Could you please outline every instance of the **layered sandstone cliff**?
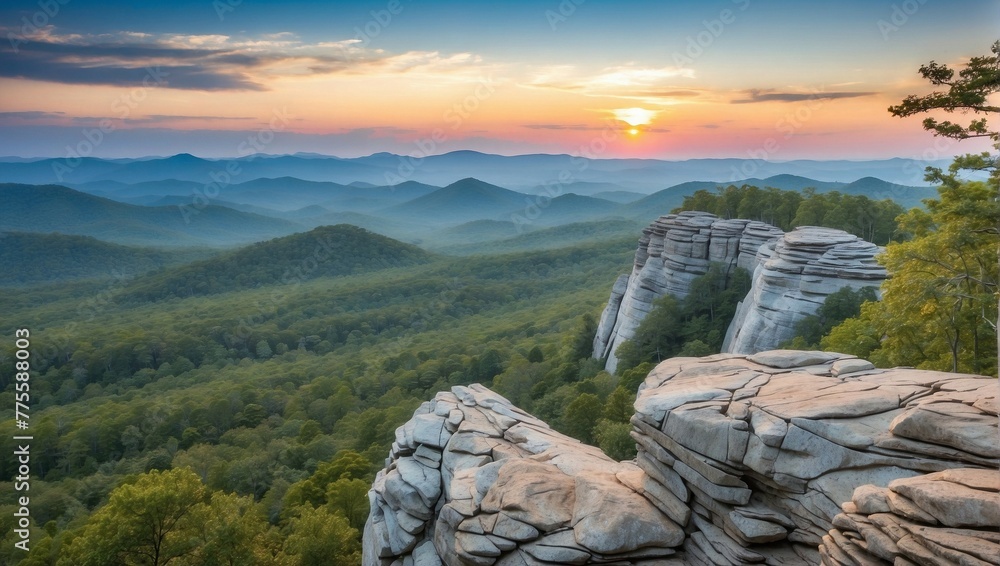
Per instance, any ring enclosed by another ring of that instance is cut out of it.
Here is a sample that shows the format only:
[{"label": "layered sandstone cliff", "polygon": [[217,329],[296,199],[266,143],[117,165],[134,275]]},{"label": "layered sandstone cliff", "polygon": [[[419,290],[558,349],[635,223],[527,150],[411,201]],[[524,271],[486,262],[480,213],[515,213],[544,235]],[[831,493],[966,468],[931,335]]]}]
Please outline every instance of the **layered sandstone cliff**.
[{"label": "layered sandstone cliff", "polygon": [[606,368],[613,373],[617,364],[615,352],[622,343],[632,338],[640,323],[650,311],[654,300],[666,294],[682,298],[688,294],[691,282],[708,271],[712,263],[720,263],[730,267],[738,266],[753,272],[757,264],[757,253],[762,244],[780,237],[783,233],[780,229],[761,222],[745,220],[725,220],[706,212],[691,211],[661,216],[644,230],[639,242],[631,274],[621,277],[616,281],[607,305],[602,315],[594,342],[594,357],[607,360]]},{"label": "layered sandstone cliff", "polygon": [[886,277],[886,271],[875,260],[879,247],[840,230],[817,227],[800,227],[787,234],[765,223],[745,220],[724,220],[705,212],[692,211],[662,216],[642,232],[631,274],[620,276],[613,286],[607,305],[602,314],[594,340],[593,357],[607,360],[605,368],[612,373],[617,367],[616,349],[632,337],[658,297],[669,294],[681,299],[687,295],[692,281],[707,272],[712,263],[745,268],[753,274],[751,291],[741,303],[729,327],[723,347],[723,352],[748,354],[776,348],[794,337],[796,323],[816,312],[828,296],[844,287],[857,289],[868,286],[878,287]]},{"label": "layered sandstone cliff", "polygon": [[1000,445],[996,378],[904,369],[878,370],[865,360],[822,352],[769,351],[750,356],[730,355],[667,360],[648,375],[636,398],[632,433],[639,449],[636,461],[616,463],[598,450],[565,437],[482,386],[457,387],[424,404],[398,432],[393,449],[370,492],[372,509],[364,536],[365,565],[690,564],[981,564],[1000,542],[992,533],[1000,528]]},{"label": "layered sandstone cliff", "polygon": [[723,352],[748,354],[773,349],[794,337],[796,324],[806,317],[815,313],[829,295],[845,287],[856,290],[868,286],[878,287],[887,276],[886,271],[875,259],[880,247],[840,230],[816,227],[801,227],[759,247],[751,290],[738,308],[724,342]]}]

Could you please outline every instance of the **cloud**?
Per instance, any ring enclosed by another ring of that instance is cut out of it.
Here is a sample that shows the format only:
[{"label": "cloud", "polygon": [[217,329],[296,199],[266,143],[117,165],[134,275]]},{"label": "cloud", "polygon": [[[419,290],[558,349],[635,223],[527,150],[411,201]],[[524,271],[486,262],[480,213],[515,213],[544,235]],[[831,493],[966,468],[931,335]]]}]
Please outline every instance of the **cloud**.
[{"label": "cloud", "polygon": [[575,131],[584,131],[603,130],[608,128],[608,125],[601,125],[569,124],[522,124],[521,127],[530,129],[541,130]]},{"label": "cloud", "polygon": [[61,119],[65,116],[65,112],[31,111],[10,111],[8,112],[0,112],[0,121],[6,121],[7,119],[22,120],[29,120],[33,121],[38,120]]},{"label": "cloud", "polygon": [[685,98],[698,95],[698,91],[675,87],[674,80],[694,78],[694,73],[690,68],[672,67],[652,68],[627,65],[606,68],[594,74],[584,74],[573,66],[562,65],[537,69],[531,79],[522,86],[565,91],[593,97],[609,97],[643,101],[650,104],[672,104],[677,102],[676,98]]},{"label": "cloud", "polygon": [[[16,42],[0,42],[0,77],[70,84],[105,85],[129,87],[146,86],[205,91],[264,91],[275,77],[314,76],[320,74],[385,74],[422,72],[432,74],[452,74],[457,70],[481,67],[482,59],[473,53],[442,54],[438,52],[412,51],[395,54],[363,47],[355,40],[314,43],[304,43],[291,33],[283,32],[247,39],[237,39],[223,35],[189,35],[169,34],[155,35],[128,31],[98,35],[58,34],[50,27]],[[0,28],[0,36],[9,29]]]},{"label": "cloud", "polygon": [[772,89],[751,89],[743,92],[746,98],[731,100],[730,103],[737,104],[767,102],[796,102],[812,100],[826,100],[852,98],[871,96],[877,94],[876,92],[829,92],[795,93],[777,92]]}]

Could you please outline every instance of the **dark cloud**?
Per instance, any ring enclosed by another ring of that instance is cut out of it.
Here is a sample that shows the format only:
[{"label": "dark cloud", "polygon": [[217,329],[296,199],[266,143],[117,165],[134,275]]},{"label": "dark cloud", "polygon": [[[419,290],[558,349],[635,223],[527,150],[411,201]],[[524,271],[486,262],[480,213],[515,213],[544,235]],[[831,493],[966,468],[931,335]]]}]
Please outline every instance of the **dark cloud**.
[{"label": "dark cloud", "polygon": [[600,125],[568,124],[522,124],[522,127],[530,129],[545,130],[557,130],[580,131],[602,130],[607,129],[608,125]]},{"label": "dark cloud", "polygon": [[179,115],[170,115],[152,114],[139,118],[130,118],[129,122],[156,123],[167,122],[179,120],[201,120],[224,121],[238,121],[253,120],[256,118],[239,116],[235,117],[221,116],[201,116]]},{"label": "dark cloud", "polygon": [[63,42],[32,40],[12,45],[0,42],[0,77],[17,78],[71,84],[126,86],[156,86],[179,89],[214,91],[223,90],[265,90],[264,86],[251,78],[247,72],[270,61],[272,57],[240,53],[230,49],[186,48],[160,44]]},{"label": "dark cloud", "polygon": [[823,100],[853,98],[875,95],[875,92],[826,92],[804,93],[789,93],[777,92],[772,90],[752,89],[744,92],[747,98],[737,99],[730,101],[734,104],[766,102],[796,102],[812,100]]},{"label": "dark cloud", "polygon": [[[252,80],[238,64],[220,63],[218,59],[226,57],[233,58],[236,54],[226,51],[203,49],[182,49],[169,47],[120,44],[103,44],[95,45],[51,43],[39,41],[28,41],[18,45],[16,52],[11,45],[0,44],[0,77],[14,78],[71,84],[162,87],[181,89],[214,91],[223,90],[265,90],[264,86]],[[244,58],[244,69],[259,63],[259,58]]]},{"label": "dark cloud", "polygon": [[43,120],[57,118],[63,118],[66,114],[62,112],[34,111],[11,111],[9,112],[0,112],[0,120],[10,119],[31,120]]}]

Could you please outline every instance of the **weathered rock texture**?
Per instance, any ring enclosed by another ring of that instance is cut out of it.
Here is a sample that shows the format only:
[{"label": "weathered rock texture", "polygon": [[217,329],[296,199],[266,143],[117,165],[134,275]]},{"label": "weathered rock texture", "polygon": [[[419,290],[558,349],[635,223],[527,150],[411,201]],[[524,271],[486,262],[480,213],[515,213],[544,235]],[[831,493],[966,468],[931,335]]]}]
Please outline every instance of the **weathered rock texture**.
[{"label": "weathered rock texture", "polygon": [[686,538],[681,527],[640,494],[644,474],[634,463],[613,461],[599,450],[551,430],[547,425],[513,406],[506,399],[478,384],[441,393],[417,410],[413,418],[397,431],[397,438],[385,469],[379,473],[369,495],[372,510],[365,530],[364,565],[502,565],[609,563],[626,564],[670,564],[665,561]]},{"label": "weathered rock texture", "polygon": [[770,351],[749,356],[719,355],[706,358],[677,358],[663,362],[646,378],[635,401],[634,436],[640,447],[637,463],[669,495],[692,511],[685,557],[690,564],[819,563],[818,548],[843,504],[863,485],[887,486],[893,481],[961,467],[1000,467],[997,407],[998,382],[993,378],[905,369],[877,370],[867,361],[824,352]]},{"label": "weathered rock texture", "polygon": [[834,518],[834,527],[819,546],[823,564],[827,566],[882,564],[958,564],[972,566],[1000,565],[1000,471],[980,469],[953,469],[912,478],[895,480],[886,488],[869,485],[856,488],[852,501],[842,505],[843,512]]},{"label": "weathered rock texture", "polygon": [[663,216],[644,229],[635,256],[633,269],[630,275],[619,277],[614,286],[607,306],[602,315],[594,342],[594,358],[607,358],[606,368],[613,373],[617,364],[615,352],[622,343],[632,338],[639,324],[651,310],[653,301],[667,293],[682,299],[688,294],[691,282],[708,271],[712,262],[742,267],[752,272],[757,265],[758,250],[762,244],[780,237],[783,233],[780,229],[761,222],[735,219],[726,221],[706,212],[691,211]]},{"label": "weathered rock texture", "polygon": [[990,531],[1000,522],[997,379],[908,369],[878,370],[865,360],[825,352],[767,351],[750,356],[722,354],[705,358],[677,358],[660,363],[639,388],[632,425],[639,451],[635,462],[615,463],[597,450],[565,437],[481,386],[457,387],[424,404],[398,432],[392,453],[370,492],[372,510],[365,532],[365,565],[500,564],[819,564],[984,564],[1000,542]]},{"label": "weathered rock texture", "polygon": [[750,354],[775,348],[795,336],[795,325],[807,316],[814,314],[829,295],[844,287],[859,289],[866,286],[879,286],[886,277],[886,270],[873,259],[881,248],[840,230],[816,227],[800,227],[776,240],[764,244],[758,249],[751,291],[739,306],[727,333],[722,352]]}]

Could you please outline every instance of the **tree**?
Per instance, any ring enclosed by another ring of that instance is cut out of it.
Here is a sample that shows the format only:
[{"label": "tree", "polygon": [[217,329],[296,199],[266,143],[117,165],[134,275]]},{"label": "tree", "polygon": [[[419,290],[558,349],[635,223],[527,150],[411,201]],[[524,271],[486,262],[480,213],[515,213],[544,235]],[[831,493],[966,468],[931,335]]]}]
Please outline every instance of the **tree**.
[{"label": "tree", "polygon": [[305,505],[298,517],[293,518],[289,524],[290,533],[284,542],[284,552],[293,559],[292,565],[301,566],[324,566],[332,564],[361,564],[360,538],[357,530],[350,527],[348,520],[338,513],[332,513],[324,507],[314,508]]},{"label": "tree", "polygon": [[362,531],[370,510],[369,506],[368,493],[371,484],[367,481],[358,479],[339,479],[328,486],[326,496],[328,508],[331,512],[338,513],[345,517],[352,528]]},{"label": "tree", "polygon": [[332,460],[319,465],[314,474],[308,478],[292,485],[285,496],[285,508],[287,513],[293,513],[295,508],[308,504],[311,508],[327,504],[328,486],[339,480],[350,480],[354,479],[363,480],[367,482],[371,480],[372,465],[360,454],[352,450],[343,450]]},{"label": "tree", "polygon": [[862,303],[877,300],[877,289],[873,287],[866,287],[856,290],[849,287],[844,287],[828,296],[817,310],[816,314],[808,316],[798,322],[795,327],[795,337],[787,347],[798,349],[816,349],[819,345],[821,338],[846,319],[860,315]]},{"label": "tree", "polygon": [[201,534],[201,542],[196,559],[191,561],[199,566],[238,566],[247,565],[270,566],[279,564],[280,544],[273,535],[278,534],[270,526],[254,503],[252,498],[217,492],[212,494],[207,515]]},{"label": "tree", "polygon": [[[905,117],[937,110],[949,113],[959,112],[980,115],[1000,112],[1000,107],[990,104],[989,97],[1000,91],[1000,41],[996,41],[991,48],[993,55],[972,57],[956,79],[955,71],[947,66],[933,61],[919,68],[920,75],[934,86],[947,86],[947,92],[936,92],[923,96],[910,95],[900,104],[889,108],[890,113],[898,117]],[[931,116],[923,120],[923,127],[937,135],[958,139],[985,137],[998,142],[998,131],[989,131],[986,118],[973,119],[967,127],[948,120],[939,121]]]},{"label": "tree", "polygon": [[133,483],[120,486],[111,493],[108,503],[92,515],[80,535],[72,541],[59,563],[74,566],[139,565],[162,566],[176,559],[192,554],[197,549],[207,514],[207,490],[195,473],[186,468],[161,472],[155,471],[142,475]]},{"label": "tree", "polygon": [[[986,116],[1000,112],[1000,107],[990,103],[990,97],[1000,91],[1000,39],[991,46],[992,55],[972,57],[963,69],[957,72],[948,66],[933,61],[919,68],[920,75],[936,87],[946,87],[946,91],[936,91],[924,96],[910,95],[898,105],[889,107],[888,111],[894,116],[904,117],[931,112],[974,114],[974,118],[965,126],[950,120],[939,121],[936,117],[925,117],[923,127],[935,135],[960,140],[975,138],[987,138],[992,141],[995,149],[1000,150],[1000,131],[989,127]],[[996,249],[996,262],[1000,265],[1000,247],[996,241],[1000,231],[1000,214],[997,203],[1000,192],[1000,170],[997,159],[985,152],[978,154],[969,154],[956,158],[946,173],[937,168],[927,167],[927,181],[942,183],[942,191],[956,190],[962,184],[958,175],[964,170],[988,172],[991,197],[986,202],[973,200],[967,204],[979,205],[979,209],[962,206],[967,211],[978,211],[989,223],[975,228],[977,234],[992,238],[992,244]],[[998,314],[989,321],[997,341],[997,352],[1000,356],[1000,335],[997,331],[1000,313],[997,308]],[[996,293],[996,279],[991,284],[983,282]]]},{"label": "tree", "polygon": [[602,403],[597,395],[590,393],[582,393],[565,408],[562,419],[565,433],[588,444],[594,444],[593,431],[602,409]]}]

